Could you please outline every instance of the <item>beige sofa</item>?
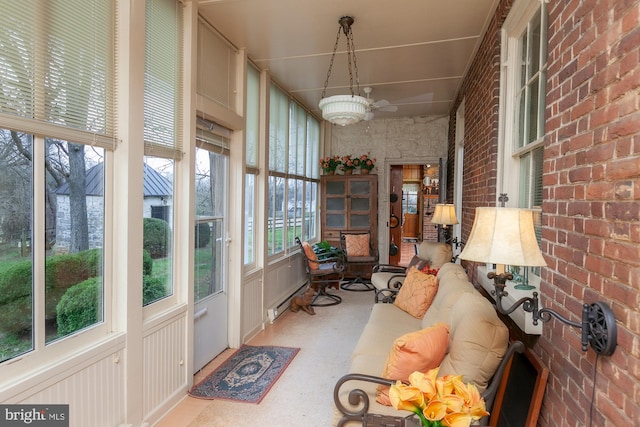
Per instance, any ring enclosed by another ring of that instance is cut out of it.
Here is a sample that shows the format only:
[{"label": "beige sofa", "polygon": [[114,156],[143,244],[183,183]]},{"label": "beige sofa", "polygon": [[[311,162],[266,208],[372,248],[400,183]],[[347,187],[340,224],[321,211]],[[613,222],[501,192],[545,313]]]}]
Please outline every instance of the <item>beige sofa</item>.
[{"label": "beige sofa", "polygon": [[[401,425],[375,421],[374,416],[406,417],[409,413],[376,403],[376,388],[378,384],[390,384],[388,380],[379,381],[391,349],[397,337],[443,322],[449,324],[449,345],[440,367],[439,376],[450,374],[463,374],[466,381],[475,383],[483,394],[490,409],[504,364],[503,360],[507,351],[509,339],[508,329],[498,317],[492,304],[474,288],[468,279],[466,272],[460,265],[449,262],[443,265],[438,272],[438,289],[432,303],[422,319],[415,318],[392,303],[374,303],[369,319],[362,332],[351,356],[350,373],[337,382],[334,393],[336,408],[335,425],[361,425],[366,418],[365,425]],[[523,351],[520,342],[517,351]]]}]

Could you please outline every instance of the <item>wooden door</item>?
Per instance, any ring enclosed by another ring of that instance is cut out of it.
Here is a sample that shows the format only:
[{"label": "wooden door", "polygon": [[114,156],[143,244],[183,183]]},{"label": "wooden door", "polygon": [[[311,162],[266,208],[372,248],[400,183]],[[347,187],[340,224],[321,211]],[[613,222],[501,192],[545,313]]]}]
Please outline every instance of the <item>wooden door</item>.
[{"label": "wooden door", "polygon": [[[400,218],[402,218],[402,195],[403,173],[403,165],[395,165],[391,166],[389,196],[388,200],[390,204],[389,209],[390,214],[389,223],[389,240],[390,244],[389,263],[394,265],[398,265],[401,259],[402,231]],[[398,249],[395,255],[392,255],[391,248],[394,244]]]}]

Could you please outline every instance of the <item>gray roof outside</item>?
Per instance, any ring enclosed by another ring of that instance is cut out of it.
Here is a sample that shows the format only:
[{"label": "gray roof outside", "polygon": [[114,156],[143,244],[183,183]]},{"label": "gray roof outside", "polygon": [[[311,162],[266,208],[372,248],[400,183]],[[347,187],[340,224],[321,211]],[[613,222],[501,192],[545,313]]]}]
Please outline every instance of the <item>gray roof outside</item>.
[{"label": "gray roof outside", "polygon": [[[144,197],[168,197],[172,195],[172,185],[170,181],[164,177],[154,169],[146,164],[144,164]],[[103,196],[103,191],[104,183],[103,163],[99,163],[88,170],[86,176],[86,194],[92,196]],[[69,186],[66,182],[56,190],[56,194],[61,195],[69,195]]]}]

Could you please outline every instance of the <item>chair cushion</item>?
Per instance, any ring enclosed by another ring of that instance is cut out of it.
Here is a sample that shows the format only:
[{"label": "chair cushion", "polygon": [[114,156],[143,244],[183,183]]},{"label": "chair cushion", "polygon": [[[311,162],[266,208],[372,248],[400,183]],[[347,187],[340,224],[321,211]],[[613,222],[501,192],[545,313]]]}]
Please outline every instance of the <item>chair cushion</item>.
[{"label": "chair cushion", "polygon": [[430,307],[438,289],[438,280],[436,276],[425,274],[413,266],[408,272],[405,280],[396,297],[394,304],[399,308],[414,316],[415,318],[422,319],[426,311]]},{"label": "chair cushion", "polygon": [[[439,366],[445,356],[449,341],[449,326],[443,322],[432,327],[409,333],[402,336],[395,340],[386,362],[381,377],[389,379],[407,381],[410,374],[416,371],[425,372]],[[384,405],[391,405],[388,394],[389,386],[378,385],[376,401]]]},{"label": "chair cushion", "polygon": [[318,268],[319,264],[318,262],[318,258],[316,254],[311,246],[308,242],[302,242],[302,246],[309,265],[309,268],[313,270]]},{"label": "chair cushion", "polygon": [[348,257],[369,257],[370,255],[369,244],[370,238],[369,234],[353,234],[351,235],[347,234],[344,236],[345,240],[345,250]]}]

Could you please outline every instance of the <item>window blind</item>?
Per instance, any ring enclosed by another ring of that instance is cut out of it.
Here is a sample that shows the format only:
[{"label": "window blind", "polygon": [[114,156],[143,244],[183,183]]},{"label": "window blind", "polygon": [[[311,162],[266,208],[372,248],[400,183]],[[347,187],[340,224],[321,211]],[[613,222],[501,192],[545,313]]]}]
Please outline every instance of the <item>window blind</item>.
[{"label": "window blind", "polygon": [[182,35],[182,16],[180,3],[174,0],[146,0],[146,23],[144,99],[144,133],[145,155],[178,159],[182,157],[182,131],[181,122],[182,94],[181,78],[182,62],[181,57]]},{"label": "window blind", "polygon": [[232,131],[215,123],[202,118],[196,118],[196,146],[219,154],[230,155],[230,146]]},{"label": "window blind", "polygon": [[80,143],[96,145],[113,150],[115,143],[115,97],[116,65],[115,38],[116,31],[115,2],[103,0],[77,0],[57,1],[28,0],[17,2],[5,2],[0,19],[0,126],[15,130]]}]

